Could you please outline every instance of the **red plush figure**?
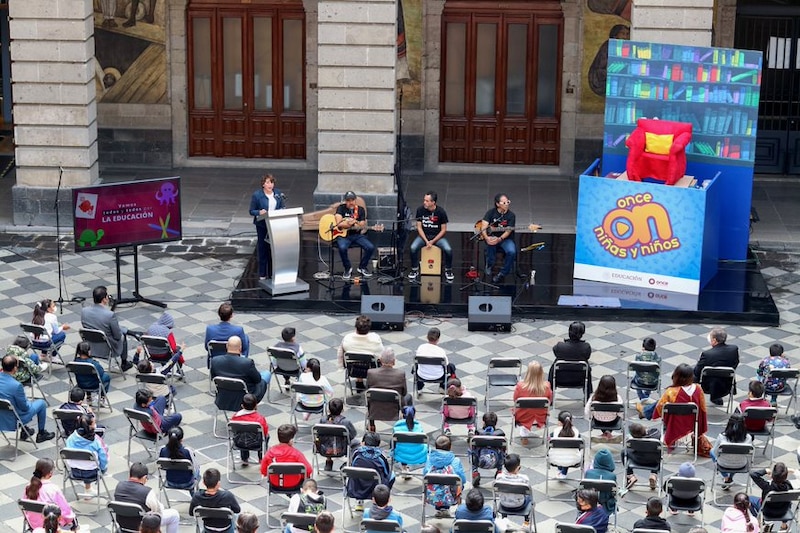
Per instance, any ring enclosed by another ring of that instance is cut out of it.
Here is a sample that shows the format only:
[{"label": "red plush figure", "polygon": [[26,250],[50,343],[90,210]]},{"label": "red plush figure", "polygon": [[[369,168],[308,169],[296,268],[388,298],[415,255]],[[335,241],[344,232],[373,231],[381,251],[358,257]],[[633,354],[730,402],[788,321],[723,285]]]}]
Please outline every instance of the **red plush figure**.
[{"label": "red plush figure", "polygon": [[653,178],[663,182],[668,185],[672,185],[684,176],[686,168],[686,147],[691,140],[692,132],[692,124],[655,119],[639,118],[635,129],[626,141],[626,145],[629,149],[629,153],[626,167],[628,179],[632,181],[640,181],[644,178]]}]

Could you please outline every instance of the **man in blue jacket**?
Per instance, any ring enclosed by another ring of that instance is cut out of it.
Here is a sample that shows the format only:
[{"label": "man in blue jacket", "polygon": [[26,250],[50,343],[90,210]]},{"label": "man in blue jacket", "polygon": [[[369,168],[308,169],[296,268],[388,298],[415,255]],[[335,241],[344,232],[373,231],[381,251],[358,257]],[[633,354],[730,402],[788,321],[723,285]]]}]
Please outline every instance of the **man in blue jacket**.
[{"label": "man in blue jacket", "polygon": [[210,341],[218,341],[227,342],[230,337],[237,336],[242,340],[242,348],[241,355],[249,357],[249,339],[242,326],[233,325],[230,321],[233,315],[233,306],[229,303],[225,302],[220,305],[218,309],[218,315],[220,319],[220,323],[207,326],[205,336],[204,347],[207,347]]},{"label": "man in blue jacket", "polygon": [[[31,401],[27,399],[22,385],[14,378],[19,362],[14,355],[6,355],[2,360],[2,372],[0,372],[0,398],[7,400],[12,404],[23,424],[28,424],[36,415],[38,424],[38,433],[36,437],[36,442],[41,443],[54,438],[55,434],[46,430],[45,425],[47,417],[46,412],[46,404],[44,400],[38,399]],[[17,422],[11,417],[11,413],[4,413],[0,419],[0,427],[5,431],[16,430]],[[20,439],[25,440],[33,436],[34,431],[30,428],[24,426],[21,430]]]}]

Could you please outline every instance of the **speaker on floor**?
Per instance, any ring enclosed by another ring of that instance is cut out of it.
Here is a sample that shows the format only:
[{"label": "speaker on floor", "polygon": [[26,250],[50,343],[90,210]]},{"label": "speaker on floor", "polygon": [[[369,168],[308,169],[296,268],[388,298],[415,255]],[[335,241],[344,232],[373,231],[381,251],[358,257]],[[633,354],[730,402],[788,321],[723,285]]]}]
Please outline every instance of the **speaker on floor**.
[{"label": "speaker on floor", "polygon": [[468,331],[503,331],[507,332],[511,330],[511,312],[512,300],[510,296],[470,296],[468,300]]},{"label": "speaker on floor", "polygon": [[385,329],[401,331],[404,330],[404,304],[404,296],[368,295],[363,295],[361,299],[361,314],[370,318],[372,322],[372,329]]}]

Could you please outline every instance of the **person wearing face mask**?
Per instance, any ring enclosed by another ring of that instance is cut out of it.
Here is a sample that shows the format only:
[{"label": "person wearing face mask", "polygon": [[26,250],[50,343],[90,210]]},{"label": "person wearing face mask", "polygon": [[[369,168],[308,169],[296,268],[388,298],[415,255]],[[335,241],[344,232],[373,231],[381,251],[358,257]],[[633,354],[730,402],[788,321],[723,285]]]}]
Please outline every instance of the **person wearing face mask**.
[{"label": "person wearing face mask", "polygon": [[609,518],[608,514],[603,506],[599,505],[599,496],[597,491],[593,489],[580,489],[575,493],[576,503],[576,507],[578,511],[578,516],[575,524],[593,526],[597,533],[607,533]]},{"label": "person wearing face mask", "polygon": [[719,406],[723,405],[723,399],[729,395],[731,388],[731,383],[729,379],[713,377],[700,380],[703,367],[730,367],[735,369],[739,363],[738,346],[726,344],[727,334],[723,328],[712,328],[707,338],[711,348],[702,352],[700,357],[694,368],[694,382],[700,384],[703,390],[709,393],[712,403]]}]

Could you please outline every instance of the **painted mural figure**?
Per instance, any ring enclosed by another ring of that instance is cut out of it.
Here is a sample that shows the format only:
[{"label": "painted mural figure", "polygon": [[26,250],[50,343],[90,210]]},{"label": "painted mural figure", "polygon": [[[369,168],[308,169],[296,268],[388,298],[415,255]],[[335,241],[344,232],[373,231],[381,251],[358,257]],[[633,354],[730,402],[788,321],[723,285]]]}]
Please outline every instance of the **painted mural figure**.
[{"label": "painted mural figure", "polygon": [[114,18],[116,13],[117,1],[115,0],[101,0],[101,8],[103,16],[103,20],[101,26],[105,28],[114,28],[118,26],[118,25]]},{"label": "painted mural figure", "polygon": [[[131,27],[136,25],[136,16],[139,6],[140,0],[131,0],[131,7],[129,19],[123,23],[123,27]],[[146,10],[143,20],[148,23],[153,23],[155,10],[156,0],[147,0],[149,3],[149,9]]]}]

